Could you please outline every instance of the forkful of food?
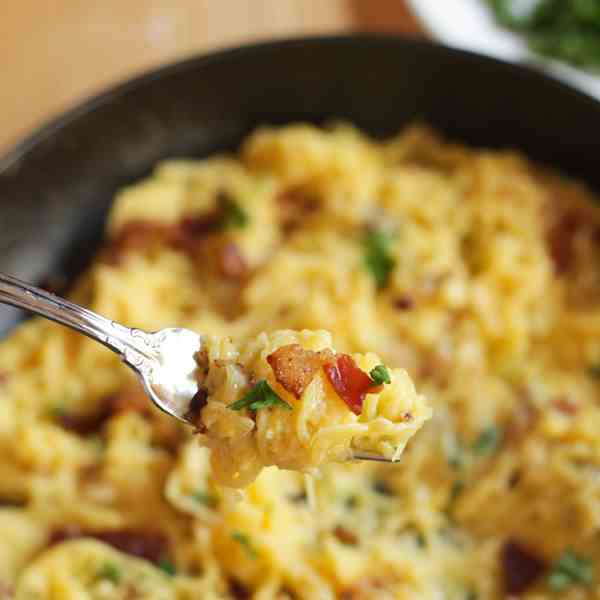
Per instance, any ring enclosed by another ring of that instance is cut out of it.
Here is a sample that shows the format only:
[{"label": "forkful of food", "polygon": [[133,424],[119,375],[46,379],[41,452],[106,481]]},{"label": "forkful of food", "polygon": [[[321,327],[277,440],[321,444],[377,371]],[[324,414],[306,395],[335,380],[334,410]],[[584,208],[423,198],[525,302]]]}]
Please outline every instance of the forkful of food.
[{"label": "forkful of food", "polygon": [[299,331],[284,330],[265,333],[239,344],[228,338],[204,335],[182,328],[168,328],[153,332],[132,329],[11,276],[0,273],[0,302],[26,310],[71,328],[101,343],[116,353],[139,377],[151,401],[161,410],[195,428],[200,443],[210,448],[214,477],[225,486],[242,487],[254,480],[263,467],[275,465],[281,468],[310,472],[329,462],[356,460],[397,461],[408,440],[431,417],[431,410],[404,370],[387,368],[375,354],[355,355],[334,352],[330,333],[323,331]]}]

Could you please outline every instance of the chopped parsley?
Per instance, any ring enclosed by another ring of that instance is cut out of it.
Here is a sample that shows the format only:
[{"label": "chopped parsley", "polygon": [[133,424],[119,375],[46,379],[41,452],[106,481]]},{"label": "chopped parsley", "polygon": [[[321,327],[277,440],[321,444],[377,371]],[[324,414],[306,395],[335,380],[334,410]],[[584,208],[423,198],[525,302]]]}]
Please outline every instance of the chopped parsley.
[{"label": "chopped parsley", "polygon": [[457,471],[462,469],[467,462],[467,457],[464,449],[459,439],[454,439],[452,442],[447,444],[445,449],[446,457],[449,466]]},{"label": "chopped parsley", "polygon": [[355,495],[350,495],[346,497],[344,501],[344,505],[347,509],[351,510],[355,509],[358,505],[359,504],[358,497]]},{"label": "chopped parsley", "polygon": [[367,232],[364,241],[365,252],[364,259],[365,266],[377,283],[378,288],[383,288],[387,286],[391,272],[396,263],[390,252],[390,247],[393,237],[391,234],[381,230],[373,230]]},{"label": "chopped parsley", "polygon": [[500,445],[502,441],[502,429],[496,426],[491,426],[480,433],[480,434],[473,443],[473,451],[479,455],[485,455],[493,453]]},{"label": "chopped parsley", "polygon": [[277,394],[270,386],[266,380],[261,380],[244,396],[227,407],[237,411],[246,408],[250,410],[255,411],[268,407],[276,406],[292,411],[292,407]]},{"label": "chopped parsley", "polygon": [[192,496],[193,499],[200,504],[202,504],[210,508],[214,508],[218,502],[216,496],[198,489]]},{"label": "chopped parsley", "polygon": [[258,558],[258,552],[254,547],[249,537],[245,534],[238,531],[236,531],[231,534],[231,538],[242,546],[250,559],[254,559]]},{"label": "chopped parsley", "polygon": [[587,369],[587,375],[595,379],[600,379],[600,364],[593,364],[595,365],[590,365]]},{"label": "chopped parsley", "polygon": [[453,482],[449,496],[447,512],[451,512],[458,498],[465,489],[465,485],[464,481],[458,479]]},{"label": "chopped parsley", "polygon": [[59,419],[66,416],[68,413],[66,406],[63,404],[57,404],[50,408],[50,415],[51,417]]},{"label": "chopped parsley", "polygon": [[158,562],[158,568],[168,575],[172,576],[176,575],[176,569],[174,565],[170,560],[164,558]]},{"label": "chopped parsley", "polygon": [[229,194],[221,193],[218,197],[217,201],[220,214],[220,225],[223,229],[234,228],[244,228],[249,222],[249,218],[247,213]]},{"label": "chopped parsley", "polygon": [[375,385],[381,385],[385,383],[390,384],[391,380],[389,373],[386,367],[382,364],[375,367],[371,370],[369,374]]},{"label": "chopped parsley", "polygon": [[100,569],[97,574],[98,578],[110,581],[117,585],[121,581],[122,577],[122,571],[116,564],[112,563],[105,563]]},{"label": "chopped parsley", "polygon": [[578,584],[588,585],[592,583],[593,579],[593,564],[590,559],[577,554],[572,549],[567,549],[560,557],[553,566],[552,570],[548,578],[548,585],[552,591],[561,592],[571,585]]}]

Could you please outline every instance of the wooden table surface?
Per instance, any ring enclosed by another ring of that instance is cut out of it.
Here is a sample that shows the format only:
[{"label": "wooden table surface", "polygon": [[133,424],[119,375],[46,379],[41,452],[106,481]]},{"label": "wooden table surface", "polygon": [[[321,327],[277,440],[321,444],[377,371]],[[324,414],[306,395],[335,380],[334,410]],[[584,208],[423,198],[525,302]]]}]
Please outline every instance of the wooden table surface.
[{"label": "wooden table surface", "polygon": [[423,35],[420,26],[401,0],[105,0],[101,2],[89,2],[85,0],[20,0],[4,4],[0,21],[0,153],[38,125],[85,97],[96,93],[109,85],[153,67],[208,50],[254,40],[305,34],[357,31],[385,31],[413,35]]}]

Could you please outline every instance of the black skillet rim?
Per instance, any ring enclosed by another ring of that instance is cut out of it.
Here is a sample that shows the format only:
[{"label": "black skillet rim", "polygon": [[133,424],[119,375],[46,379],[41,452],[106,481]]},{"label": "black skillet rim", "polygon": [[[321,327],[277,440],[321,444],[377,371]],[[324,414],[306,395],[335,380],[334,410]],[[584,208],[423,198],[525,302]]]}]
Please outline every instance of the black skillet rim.
[{"label": "black skillet rim", "polygon": [[138,75],[110,86],[106,90],[78,101],[72,106],[34,128],[32,132],[15,143],[0,158],[0,176],[22,160],[41,143],[78,119],[84,118],[98,108],[154,81],[170,75],[190,70],[197,70],[209,65],[245,55],[273,52],[280,48],[299,47],[309,44],[314,46],[331,45],[385,45],[391,48],[412,49],[465,59],[481,65],[525,75],[531,79],[543,82],[577,98],[582,102],[588,103],[593,110],[600,110],[600,102],[587,94],[531,66],[511,63],[485,55],[440,44],[431,41],[391,34],[358,32],[340,35],[312,35],[255,42],[198,54],[155,68],[147,70]]}]

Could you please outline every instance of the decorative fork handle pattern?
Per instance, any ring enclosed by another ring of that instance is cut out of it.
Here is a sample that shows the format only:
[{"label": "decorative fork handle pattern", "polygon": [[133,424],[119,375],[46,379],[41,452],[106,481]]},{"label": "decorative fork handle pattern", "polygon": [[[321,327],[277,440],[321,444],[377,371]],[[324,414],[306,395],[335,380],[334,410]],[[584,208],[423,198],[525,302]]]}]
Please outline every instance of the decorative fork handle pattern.
[{"label": "decorative fork handle pattern", "polygon": [[131,329],[101,316],[94,312],[4,273],[0,273],[0,302],[35,313],[75,330],[101,343],[121,356],[124,361],[135,369],[142,372],[151,368],[152,362],[156,359],[155,344],[151,334],[137,329]]}]

